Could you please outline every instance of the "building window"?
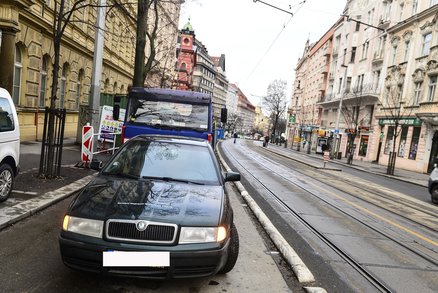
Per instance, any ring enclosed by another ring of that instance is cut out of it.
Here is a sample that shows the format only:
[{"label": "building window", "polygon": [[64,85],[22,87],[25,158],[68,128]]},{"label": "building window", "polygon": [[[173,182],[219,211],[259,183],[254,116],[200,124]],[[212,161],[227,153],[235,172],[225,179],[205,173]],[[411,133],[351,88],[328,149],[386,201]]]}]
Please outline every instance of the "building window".
[{"label": "building window", "polygon": [[18,104],[19,102],[21,83],[22,63],[22,56],[20,48],[16,45],[15,56],[14,72],[13,83],[13,90],[12,97],[15,104]]},{"label": "building window", "polygon": [[359,21],[357,22],[356,23],[355,30],[357,33],[360,29],[360,22],[359,22],[361,18],[362,17],[358,16],[355,18]]},{"label": "building window", "polygon": [[342,64],[345,64],[345,59],[347,54],[347,50],[345,47],[343,54]]},{"label": "building window", "polygon": [[362,57],[360,58],[365,59],[367,58],[367,56],[369,46],[369,42],[365,42],[362,47]]},{"label": "building window", "polygon": [[430,102],[434,100],[435,93],[436,91],[437,77],[436,75],[434,76],[430,76],[429,79],[429,89],[427,99],[428,102]]},{"label": "building window", "polygon": [[397,49],[398,47],[397,46],[393,46],[392,49],[392,51],[391,64],[394,65],[396,61]]},{"label": "building window", "polygon": [[58,108],[62,108],[61,109],[64,107],[65,95],[66,97],[67,76],[68,64],[66,63],[64,63],[62,71],[60,86],[60,94]]},{"label": "building window", "polygon": [[414,94],[414,98],[413,105],[418,105],[421,98],[422,84],[422,82],[416,82],[415,85]]},{"label": "building window", "polygon": [[84,70],[82,69],[79,71],[78,78],[76,85],[76,89],[75,104],[75,110],[79,110],[79,106],[81,101],[82,83],[84,78]]},{"label": "building window", "polygon": [[47,88],[47,81],[48,63],[48,59],[45,55],[43,58],[41,70],[40,75],[40,87],[39,94],[40,92],[39,101],[39,107],[45,107],[46,94]]},{"label": "building window", "polygon": [[413,132],[410,148],[408,159],[415,160],[416,158],[417,153],[418,145],[421,129],[421,127],[414,127]]},{"label": "building window", "polygon": [[403,16],[403,13],[404,3],[401,3],[400,6],[399,21],[401,21]]},{"label": "building window", "polygon": [[410,42],[408,39],[405,43],[404,59],[404,61],[408,61],[409,54]]},{"label": "building window", "polygon": [[411,15],[412,15],[416,14],[417,8],[417,0],[413,0],[412,2],[412,6]]},{"label": "building window", "polygon": [[398,157],[403,157],[405,156],[406,144],[408,130],[408,126],[402,126],[402,128],[399,145],[398,153]]},{"label": "building window", "polygon": [[341,91],[342,85],[342,78],[339,78],[339,84],[338,91],[338,95]]},{"label": "building window", "polygon": [[432,38],[432,33],[429,33],[423,36],[422,51],[422,56],[428,55],[429,54]]},{"label": "building window", "polygon": [[348,93],[349,93],[351,88],[351,84],[352,78],[351,77],[347,77],[346,86],[345,92]]},{"label": "building window", "polygon": [[351,54],[350,63],[354,63],[355,62],[356,48],[357,47],[352,47]]},{"label": "building window", "polygon": [[394,141],[394,126],[389,126],[388,128],[386,140],[384,151],[384,154],[390,154],[391,151],[392,153]]}]

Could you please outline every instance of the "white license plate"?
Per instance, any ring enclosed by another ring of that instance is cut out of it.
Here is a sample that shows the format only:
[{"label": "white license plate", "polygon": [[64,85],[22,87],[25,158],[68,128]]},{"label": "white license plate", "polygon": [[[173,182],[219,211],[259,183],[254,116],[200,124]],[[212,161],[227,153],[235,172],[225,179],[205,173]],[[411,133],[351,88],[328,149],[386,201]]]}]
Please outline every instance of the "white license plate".
[{"label": "white license plate", "polygon": [[103,251],[103,266],[106,267],[170,267],[170,252],[148,252],[126,251]]}]

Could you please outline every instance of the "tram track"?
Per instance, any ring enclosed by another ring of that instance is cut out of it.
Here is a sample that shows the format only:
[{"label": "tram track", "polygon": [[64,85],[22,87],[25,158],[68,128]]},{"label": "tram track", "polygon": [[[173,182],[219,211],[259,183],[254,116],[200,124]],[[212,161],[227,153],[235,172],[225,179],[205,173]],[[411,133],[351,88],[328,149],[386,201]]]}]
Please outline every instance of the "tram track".
[{"label": "tram track", "polygon": [[[416,223],[428,229],[432,232],[437,232],[438,228],[437,209],[433,206],[428,206],[424,204],[420,204],[411,200],[405,198],[402,194],[381,186],[376,187],[371,184],[357,180],[357,177],[343,173],[341,177],[337,172],[328,172],[321,167],[317,170],[324,173],[324,175],[333,179],[338,183],[343,182],[361,189],[357,190],[359,196],[351,195],[376,205],[384,209]],[[283,153],[262,148],[262,152],[274,154],[295,162],[299,162]],[[335,184],[325,183],[346,193],[345,189],[340,188],[341,184]],[[310,175],[302,173],[305,175],[309,176]],[[414,217],[410,215],[416,215]]]},{"label": "tram track", "polygon": [[[355,260],[354,257],[345,251],[335,243],[322,232],[303,217],[290,206],[258,178],[243,164],[239,161],[233,153],[227,150],[227,156],[233,158],[233,164],[237,164],[249,174],[251,174],[252,178],[262,186],[270,197],[301,223],[336,253],[377,289],[382,292],[391,292],[391,290],[387,284],[377,277],[364,266]],[[397,244],[434,265],[437,266],[438,262],[437,260],[408,245],[388,234],[362,220],[357,217],[346,212],[323,197],[312,191],[307,189],[300,181],[293,181],[272,169],[270,169],[264,166],[267,170],[291,184],[303,190],[337,211],[353,219],[362,225],[372,230]],[[298,168],[293,171],[308,176],[310,176],[304,172],[297,171]],[[277,164],[281,164],[285,167],[290,169],[290,167],[279,162],[273,161]],[[343,190],[339,190],[348,194],[350,193]]]}]

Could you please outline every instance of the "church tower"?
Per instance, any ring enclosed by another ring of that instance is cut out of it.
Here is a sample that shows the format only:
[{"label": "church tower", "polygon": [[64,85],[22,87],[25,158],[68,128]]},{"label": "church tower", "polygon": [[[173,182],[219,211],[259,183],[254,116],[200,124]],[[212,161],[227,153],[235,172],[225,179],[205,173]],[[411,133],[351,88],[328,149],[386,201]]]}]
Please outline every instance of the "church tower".
[{"label": "church tower", "polygon": [[195,39],[195,33],[189,21],[181,30],[178,38],[177,57],[177,62],[176,67],[177,75],[176,88],[182,90],[192,90],[193,86],[192,79],[193,71],[196,61],[196,46],[194,45]]}]

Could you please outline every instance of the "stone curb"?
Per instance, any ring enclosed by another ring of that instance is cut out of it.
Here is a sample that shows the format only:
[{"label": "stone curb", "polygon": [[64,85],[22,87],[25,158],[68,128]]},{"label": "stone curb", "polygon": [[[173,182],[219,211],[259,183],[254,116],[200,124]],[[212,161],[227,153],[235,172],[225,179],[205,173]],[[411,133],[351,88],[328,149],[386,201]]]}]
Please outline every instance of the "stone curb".
[{"label": "stone curb", "polygon": [[23,219],[35,214],[40,211],[68,197],[82,188],[96,175],[89,175],[74,182],[68,185],[53,191],[48,192],[45,194],[23,202],[13,206],[4,208],[0,210],[0,230],[1,230]]}]

